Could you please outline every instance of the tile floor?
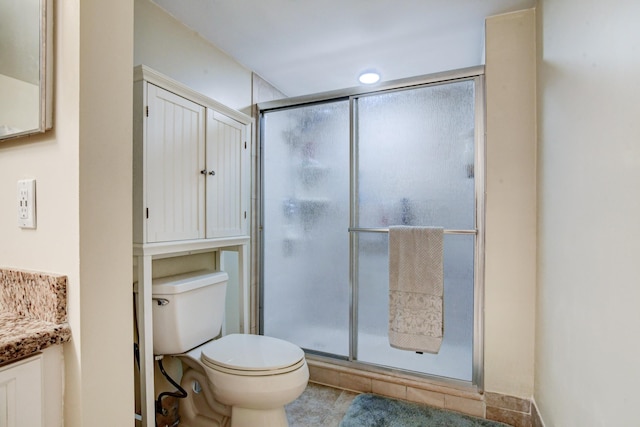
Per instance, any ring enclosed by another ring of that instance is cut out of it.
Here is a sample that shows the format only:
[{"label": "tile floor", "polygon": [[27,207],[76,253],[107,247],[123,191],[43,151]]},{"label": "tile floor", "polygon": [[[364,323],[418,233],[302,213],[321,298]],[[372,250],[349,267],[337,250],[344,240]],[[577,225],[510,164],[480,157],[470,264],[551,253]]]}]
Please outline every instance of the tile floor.
[{"label": "tile floor", "polygon": [[325,386],[313,383],[309,383],[303,394],[295,401],[285,407],[289,423],[289,427],[338,427],[341,421],[352,401],[357,395],[357,393]]}]

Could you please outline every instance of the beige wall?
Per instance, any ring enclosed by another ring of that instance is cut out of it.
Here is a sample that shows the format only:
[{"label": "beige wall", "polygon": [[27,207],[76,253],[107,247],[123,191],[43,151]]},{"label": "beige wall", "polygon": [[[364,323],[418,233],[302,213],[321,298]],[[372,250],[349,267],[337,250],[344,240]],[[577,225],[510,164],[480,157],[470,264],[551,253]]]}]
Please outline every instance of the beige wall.
[{"label": "beige wall", "polygon": [[533,395],[536,268],[536,139],[535,114],[535,11],[531,9],[514,13],[491,17],[486,20],[486,142],[487,148],[486,211],[485,316],[485,387],[487,391],[528,398]]},{"label": "beige wall", "polygon": [[640,400],[640,278],[640,50],[640,33],[637,22],[640,11],[640,2],[621,0],[606,2],[594,0],[542,1],[539,7],[539,174],[539,281],[536,353],[536,399],[547,427],[622,426],[640,426],[637,405]]},{"label": "beige wall", "polygon": [[79,135],[79,215],[80,305],[81,311],[80,328],[82,343],[82,425],[131,425],[133,407],[132,348],[133,334],[131,322],[132,316],[131,270],[132,258],[132,109],[133,5],[131,0],[121,0],[106,2],[99,0],[82,0],[80,4]]},{"label": "beige wall", "polygon": [[[95,0],[54,1],[55,25],[55,97],[54,128],[45,134],[0,143],[0,258],[2,266],[64,274],[69,277],[68,312],[73,339],[65,347],[65,426],[93,426],[130,425],[133,416],[131,303],[131,88],[133,3],[129,0],[102,2]],[[16,227],[16,180],[28,177],[37,180],[37,230],[23,230]],[[114,22],[118,22],[118,31],[113,31]]]},{"label": "beige wall", "polygon": [[135,0],[135,30],[134,65],[144,64],[160,72],[221,103],[250,115],[252,73],[212,44],[206,41],[197,34],[180,23],[149,0]]}]

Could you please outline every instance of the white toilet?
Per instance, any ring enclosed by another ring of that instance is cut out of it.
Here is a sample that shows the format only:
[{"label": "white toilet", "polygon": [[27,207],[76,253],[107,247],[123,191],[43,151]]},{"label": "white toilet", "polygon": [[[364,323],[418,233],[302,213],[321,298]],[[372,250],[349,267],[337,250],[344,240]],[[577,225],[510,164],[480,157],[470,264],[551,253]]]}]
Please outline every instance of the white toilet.
[{"label": "white toilet", "polygon": [[283,427],[288,426],[284,406],[299,397],[306,387],[309,376],[308,367],[303,352],[298,346],[283,340],[259,335],[233,334],[214,340],[220,333],[224,315],[225,299],[228,276],[225,272],[201,271],[153,280],[153,298],[158,303],[153,305],[154,355],[176,355],[187,365],[180,384],[189,395],[180,401],[181,427]]}]

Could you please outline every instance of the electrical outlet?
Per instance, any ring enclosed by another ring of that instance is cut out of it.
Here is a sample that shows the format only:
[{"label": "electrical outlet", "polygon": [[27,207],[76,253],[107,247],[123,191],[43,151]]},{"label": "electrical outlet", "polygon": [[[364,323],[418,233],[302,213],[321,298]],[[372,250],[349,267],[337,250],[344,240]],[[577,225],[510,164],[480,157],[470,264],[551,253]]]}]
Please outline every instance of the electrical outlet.
[{"label": "electrical outlet", "polygon": [[19,180],[17,186],[17,198],[18,220],[18,226],[21,228],[36,228],[36,218],[35,179],[27,179],[23,180]]}]

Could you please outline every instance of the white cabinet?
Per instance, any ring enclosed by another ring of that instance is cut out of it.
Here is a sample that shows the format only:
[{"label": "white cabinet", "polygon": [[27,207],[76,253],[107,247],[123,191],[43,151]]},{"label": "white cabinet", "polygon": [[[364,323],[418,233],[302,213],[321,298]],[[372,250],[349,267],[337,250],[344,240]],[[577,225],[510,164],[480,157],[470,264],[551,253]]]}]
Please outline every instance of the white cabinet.
[{"label": "white cabinet", "polygon": [[206,166],[208,175],[206,189],[206,209],[207,215],[206,238],[228,237],[248,234],[247,222],[248,198],[239,195],[248,195],[250,190],[248,177],[249,165],[247,138],[247,126],[231,118],[212,109],[208,109],[206,127]]},{"label": "white cabinet", "polygon": [[0,369],[0,427],[43,427],[43,394],[42,383],[43,379],[42,368],[42,355],[34,357],[8,365]]},{"label": "white cabinet", "polygon": [[145,178],[143,192],[143,213],[146,224],[146,236],[140,236],[145,242],[157,242],[205,238],[205,175],[200,173],[205,170],[205,107],[152,84],[148,83],[146,87],[147,104],[144,110],[145,132],[142,140],[135,142],[142,144],[146,161],[143,166]]},{"label": "white cabinet", "polygon": [[215,102],[145,68],[139,68],[142,77],[134,83],[134,241],[139,244],[202,239],[211,239],[248,235],[250,184],[249,158],[250,146],[248,142],[251,118]]},{"label": "white cabinet", "polygon": [[154,260],[207,252],[212,253],[213,268],[223,269],[221,251],[237,252],[237,288],[233,290],[238,295],[237,314],[239,332],[249,332],[249,270],[247,261],[249,257],[250,186],[251,118],[198,93],[171,79],[143,66],[137,66],[134,71],[133,200],[133,251],[137,271],[134,280],[138,284],[137,313],[140,358],[139,375],[141,412],[139,418],[143,427],[155,427],[154,406],[154,368],[152,314],[152,278],[154,274]]}]

